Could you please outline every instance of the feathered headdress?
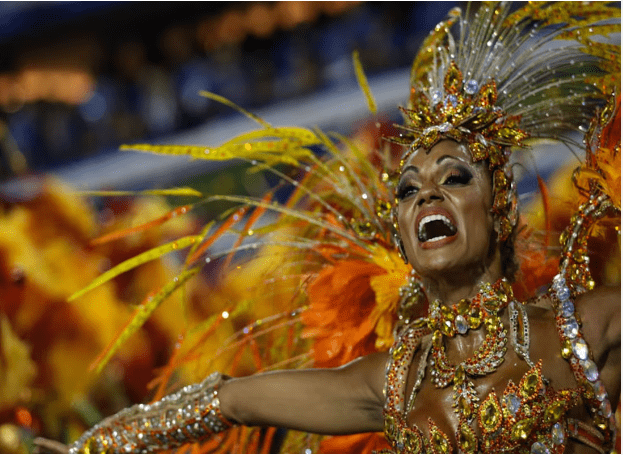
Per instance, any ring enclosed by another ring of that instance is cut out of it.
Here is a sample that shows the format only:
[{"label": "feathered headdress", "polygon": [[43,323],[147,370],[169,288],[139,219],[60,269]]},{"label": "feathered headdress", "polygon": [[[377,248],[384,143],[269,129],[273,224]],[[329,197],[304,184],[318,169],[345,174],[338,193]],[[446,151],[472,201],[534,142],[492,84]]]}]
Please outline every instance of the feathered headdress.
[{"label": "feathered headdress", "polygon": [[464,16],[457,7],[429,35],[413,63],[411,77],[411,91],[407,108],[402,109],[405,116],[404,133],[391,140],[411,147],[403,158],[403,163],[411,152],[421,147],[427,149],[443,138],[466,142],[475,162],[487,160],[494,177],[495,200],[493,211],[501,217],[501,239],[507,238],[517,221],[515,192],[511,171],[506,166],[509,160],[511,147],[521,147],[530,139],[546,138],[569,142],[571,131],[585,131],[596,110],[613,90],[618,92],[620,85],[620,45],[608,43],[609,35],[620,31],[620,11],[614,4],[603,2],[532,2],[513,12],[513,2],[484,2],[474,12],[470,3]]}]

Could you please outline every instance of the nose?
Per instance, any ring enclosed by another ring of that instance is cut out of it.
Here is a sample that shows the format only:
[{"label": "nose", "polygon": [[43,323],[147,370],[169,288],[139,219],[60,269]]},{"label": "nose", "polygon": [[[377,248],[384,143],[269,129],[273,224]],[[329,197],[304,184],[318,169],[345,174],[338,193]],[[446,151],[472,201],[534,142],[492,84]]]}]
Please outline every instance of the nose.
[{"label": "nose", "polygon": [[417,203],[419,207],[425,204],[428,204],[436,200],[441,201],[444,199],[442,194],[437,185],[431,183],[424,186],[419,190],[418,194],[418,198]]}]

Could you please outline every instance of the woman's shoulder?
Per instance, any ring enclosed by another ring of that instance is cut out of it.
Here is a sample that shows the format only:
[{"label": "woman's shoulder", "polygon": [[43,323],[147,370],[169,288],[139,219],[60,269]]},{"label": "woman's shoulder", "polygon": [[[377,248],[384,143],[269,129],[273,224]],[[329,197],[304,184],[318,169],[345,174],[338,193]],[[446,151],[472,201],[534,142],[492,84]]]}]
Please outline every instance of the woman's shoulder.
[{"label": "woman's shoulder", "polygon": [[576,312],[579,316],[582,323],[582,330],[585,338],[589,343],[594,351],[601,351],[615,347],[620,347],[621,297],[621,293],[620,286],[600,286],[579,296],[576,300]]},{"label": "woman's shoulder", "polygon": [[[621,293],[620,286],[600,286],[584,293],[574,299],[575,317],[581,325],[581,329],[586,340],[591,344],[603,344],[616,345],[620,344]],[[538,323],[555,323],[556,315],[554,309],[555,303],[549,294],[545,294],[523,302],[531,321]]]}]

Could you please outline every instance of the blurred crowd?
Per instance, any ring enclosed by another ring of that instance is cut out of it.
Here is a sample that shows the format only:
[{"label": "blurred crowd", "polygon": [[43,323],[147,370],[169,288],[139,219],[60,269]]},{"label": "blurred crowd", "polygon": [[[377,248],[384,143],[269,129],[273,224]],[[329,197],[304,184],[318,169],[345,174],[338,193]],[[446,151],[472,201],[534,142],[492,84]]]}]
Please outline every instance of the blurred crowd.
[{"label": "blurred crowd", "polygon": [[[446,2],[385,3],[335,2],[257,2],[225,3],[221,10],[201,15],[190,9],[184,21],[180,16],[188,5],[183,3],[170,7],[180,9],[168,24],[166,20],[167,10],[150,3],[133,4],[143,19],[129,29],[121,19],[127,10],[116,11],[112,6],[101,8],[101,23],[92,26],[97,32],[81,30],[79,18],[64,25],[62,37],[44,36],[19,47],[20,56],[4,57],[4,71],[0,72],[0,104],[4,126],[1,144],[4,178],[28,169],[44,170],[64,162],[117,147],[122,142],[166,137],[231,111],[197,94],[201,90],[215,92],[244,107],[253,108],[353,82],[352,51],[358,49],[367,74],[408,67],[422,38],[422,31],[429,30],[450,8]],[[156,31],[149,24],[166,24]],[[80,31],[72,34],[72,27]]]}]

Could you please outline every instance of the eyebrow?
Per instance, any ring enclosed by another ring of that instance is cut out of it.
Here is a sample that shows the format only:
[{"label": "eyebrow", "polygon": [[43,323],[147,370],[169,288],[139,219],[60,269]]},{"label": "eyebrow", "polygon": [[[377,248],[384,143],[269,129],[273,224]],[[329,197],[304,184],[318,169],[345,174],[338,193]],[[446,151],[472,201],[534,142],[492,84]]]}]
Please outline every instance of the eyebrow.
[{"label": "eyebrow", "polygon": [[[460,157],[455,156],[446,154],[437,159],[436,162],[437,165],[441,164],[444,161],[448,159],[455,160],[465,163],[465,160],[464,160]],[[409,165],[404,168],[403,172],[403,174],[410,170],[416,173],[419,173],[419,168],[413,165]]]}]

